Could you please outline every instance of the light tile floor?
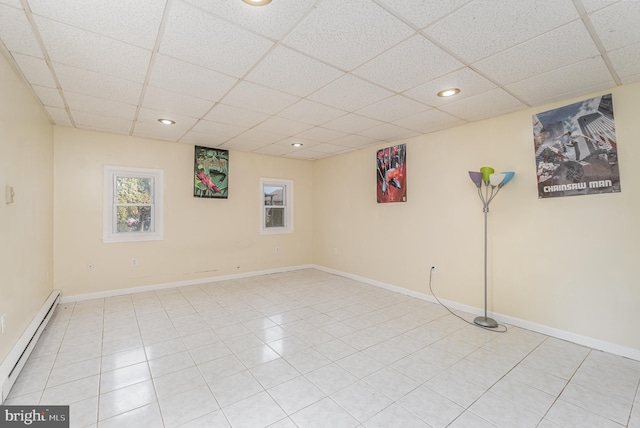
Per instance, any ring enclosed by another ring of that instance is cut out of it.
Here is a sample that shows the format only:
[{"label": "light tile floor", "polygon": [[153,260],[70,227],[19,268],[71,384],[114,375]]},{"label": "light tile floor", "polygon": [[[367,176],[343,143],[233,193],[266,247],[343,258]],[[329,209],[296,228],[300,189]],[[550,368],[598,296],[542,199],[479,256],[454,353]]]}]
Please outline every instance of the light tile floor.
[{"label": "light tile floor", "polygon": [[72,427],[331,427],[403,428],[420,427],[489,428],[640,427],[640,362],[597,351],[515,327],[500,335],[465,324],[438,305],[309,268],[299,271],[59,305],[5,404],[70,404]]}]

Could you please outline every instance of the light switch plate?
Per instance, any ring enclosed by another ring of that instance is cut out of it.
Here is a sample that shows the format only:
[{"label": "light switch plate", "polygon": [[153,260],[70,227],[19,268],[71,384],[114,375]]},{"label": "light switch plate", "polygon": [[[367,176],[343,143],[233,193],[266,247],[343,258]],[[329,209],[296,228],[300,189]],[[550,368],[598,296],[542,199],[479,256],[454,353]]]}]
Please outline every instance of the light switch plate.
[{"label": "light switch plate", "polygon": [[10,204],[14,202],[14,197],[15,195],[14,190],[12,186],[7,185],[5,189],[5,198],[6,204]]}]

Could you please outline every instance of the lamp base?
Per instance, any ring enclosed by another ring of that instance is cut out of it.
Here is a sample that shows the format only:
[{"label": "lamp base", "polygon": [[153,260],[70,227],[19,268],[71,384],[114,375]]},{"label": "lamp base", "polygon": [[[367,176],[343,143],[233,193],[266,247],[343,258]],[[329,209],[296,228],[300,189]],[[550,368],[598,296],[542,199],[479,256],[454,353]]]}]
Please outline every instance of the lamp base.
[{"label": "lamp base", "polygon": [[481,317],[477,317],[474,319],[474,323],[481,326],[489,328],[494,328],[498,327],[498,323],[493,319],[488,317],[484,317],[480,316]]}]

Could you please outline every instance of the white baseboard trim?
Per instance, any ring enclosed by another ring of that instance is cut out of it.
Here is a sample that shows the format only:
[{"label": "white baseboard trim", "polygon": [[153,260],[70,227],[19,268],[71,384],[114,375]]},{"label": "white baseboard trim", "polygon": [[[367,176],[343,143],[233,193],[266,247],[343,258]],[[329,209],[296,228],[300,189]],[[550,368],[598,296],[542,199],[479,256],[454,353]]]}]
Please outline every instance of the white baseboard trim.
[{"label": "white baseboard trim", "polygon": [[[529,330],[591,348],[635,360],[640,361],[640,350],[623,346],[567,331],[551,327],[526,320],[513,317],[494,312],[489,312],[488,315],[500,322]],[[313,268],[372,285],[434,303],[438,303],[436,299],[431,295],[425,294],[364,277],[317,265],[311,265]],[[439,300],[449,308],[462,311],[479,316],[484,315],[484,310],[480,308],[470,306],[439,298]]]},{"label": "white baseboard trim", "polygon": [[68,303],[94,299],[112,297],[165,289],[216,282],[253,277],[262,275],[278,273],[314,268],[314,265],[302,265],[241,273],[202,278],[165,283],[121,289],[90,293],[66,296],[61,297],[60,303]]},{"label": "white baseboard trim", "polygon": [[[431,295],[403,288],[369,278],[360,276],[314,264],[307,264],[273,269],[210,277],[166,283],[76,295],[60,297],[60,303],[68,303],[100,298],[112,297],[164,289],[246,278],[269,274],[280,273],[312,268],[344,277],[434,303],[438,303],[436,299]],[[519,327],[595,349],[635,360],[640,361],[640,350],[623,346],[544,325],[494,312],[489,312],[490,316],[503,323]],[[441,302],[451,309],[466,312],[477,316],[485,314],[483,309],[440,298]]]},{"label": "white baseboard trim", "polygon": [[60,290],[53,290],[46,300],[5,358],[0,364],[0,404],[3,403],[42,333],[50,319],[60,296]]}]

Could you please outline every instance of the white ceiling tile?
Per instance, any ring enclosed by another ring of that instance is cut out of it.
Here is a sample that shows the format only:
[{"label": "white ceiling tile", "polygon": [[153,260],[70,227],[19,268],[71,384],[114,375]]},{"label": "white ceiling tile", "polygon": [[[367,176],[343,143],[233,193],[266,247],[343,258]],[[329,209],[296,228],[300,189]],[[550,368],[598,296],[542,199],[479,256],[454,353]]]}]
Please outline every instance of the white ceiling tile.
[{"label": "white ceiling tile", "polygon": [[56,107],[61,108],[65,108],[64,102],[60,96],[60,93],[58,89],[43,86],[33,85],[32,87],[34,91],[44,106]]},{"label": "white ceiling tile", "polygon": [[462,63],[420,35],[416,35],[389,50],[353,71],[357,75],[394,91],[401,92],[439,76],[446,74],[462,67]]},{"label": "white ceiling tile", "polygon": [[294,148],[296,147],[288,146],[288,147],[283,145],[271,144],[258,149],[253,151],[256,153],[268,155],[273,156],[282,156],[287,154],[292,153],[300,149]]},{"label": "white ceiling tile", "polygon": [[391,11],[419,28],[423,28],[429,25],[467,3],[471,0],[449,0],[445,1],[439,0],[381,0],[381,2]]},{"label": "white ceiling tile", "polygon": [[45,106],[45,109],[56,125],[71,125],[71,121],[67,112],[64,108],[53,107],[49,106]]},{"label": "white ceiling tile", "polygon": [[315,101],[347,111],[352,112],[394,94],[389,91],[351,75],[346,75],[335,81],[311,95],[308,98]]},{"label": "white ceiling tile", "polygon": [[205,119],[216,122],[229,124],[243,127],[250,128],[267,119],[269,115],[237,107],[221,104],[217,104],[205,117]]},{"label": "white ceiling tile", "polygon": [[373,2],[366,0],[324,0],[283,40],[283,43],[329,63],[345,71],[351,70],[410,36],[415,32],[411,28]]},{"label": "white ceiling tile", "polygon": [[344,136],[345,132],[338,131],[321,127],[315,127],[306,131],[305,131],[295,135],[301,138],[319,142],[329,142],[337,139]]},{"label": "white ceiling tile", "polygon": [[602,8],[605,7],[612,5],[612,4],[621,1],[619,0],[580,0],[584,7],[587,12],[592,12]]},{"label": "white ceiling tile", "polygon": [[145,77],[151,56],[151,51],[87,31],[41,17],[36,16],[35,19],[51,60],[57,62],[96,72],[137,82],[144,82]]},{"label": "white ceiling tile", "polygon": [[214,135],[219,136],[225,140],[225,141],[238,135],[245,131],[245,128],[228,124],[226,124],[205,120],[200,120],[191,130],[196,133]]},{"label": "white ceiling tile", "polygon": [[231,105],[236,107],[245,108],[267,114],[274,114],[299,100],[299,98],[286,93],[254,84],[250,82],[243,81],[236,86],[231,91],[222,101],[226,104]]},{"label": "white ceiling tile", "polygon": [[126,119],[130,121],[134,119],[136,111],[136,105],[122,103],[117,101],[109,100],[72,92],[65,92],[65,98],[70,109],[73,115],[77,111],[87,112],[102,116]]},{"label": "white ceiling tile", "polygon": [[640,81],[640,73],[637,73],[637,74],[621,77],[622,84],[630,84],[635,83]]},{"label": "white ceiling tile", "polygon": [[150,49],[154,46],[166,2],[166,0],[110,0],[106,2],[102,0],[85,0],[81,1],[73,0],[29,0],[29,6],[34,14],[44,16],[63,23],[77,27],[134,45]]},{"label": "white ceiling tile", "polygon": [[439,110],[435,109],[422,112],[415,115],[406,117],[398,120],[393,123],[396,125],[419,132],[426,133],[434,131],[464,124],[466,122]]},{"label": "white ceiling tile", "polygon": [[424,104],[414,101],[406,97],[399,95],[398,95],[385,99],[357,111],[357,114],[375,119],[384,122],[392,122],[404,117],[412,115],[431,108]]},{"label": "white ceiling tile", "polygon": [[71,114],[77,127],[82,128],[118,133],[121,134],[129,134],[132,127],[133,122],[130,120],[102,116],[86,112],[76,111],[72,111]]},{"label": "white ceiling tile", "polygon": [[519,97],[532,105],[537,105],[544,102],[550,102],[546,100],[558,99],[569,93],[575,93],[575,91],[585,91],[586,88],[594,87],[604,84],[610,84],[614,86],[613,79],[601,57],[596,57],[533,77],[507,86],[507,88]]},{"label": "white ceiling tile", "polygon": [[313,146],[312,150],[317,152],[324,153],[339,153],[343,152],[350,151],[349,148],[332,144],[326,143],[322,143],[317,145]]},{"label": "white ceiling tile", "polygon": [[259,62],[245,79],[275,89],[303,97],[333,81],[344,74],[344,72],[282,46],[278,46]]},{"label": "white ceiling tile", "polygon": [[265,143],[261,141],[246,140],[239,137],[237,137],[228,141],[221,146],[221,148],[228,150],[249,151],[253,151],[269,145],[269,143]]},{"label": "white ceiling tile", "polygon": [[22,5],[20,0],[0,0],[0,4],[3,4],[11,6],[17,8],[22,8]]},{"label": "white ceiling tile", "polygon": [[259,130],[264,130],[269,132],[273,132],[279,134],[294,135],[309,129],[313,127],[313,125],[303,123],[279,117],[271,117],[265,121],[255,127],[254,129]]},{"label": "white ceiling tile", "polygon": [[[163,128],[169,127],[175,129],[179,129],[183,132],[192,128],[196,123],[198,119],[180,114],[165,111],[146,108],[142,107],[138,113],[137,120],[139,122],[146,122],[156,124]],[[169,119],[175,121],[175,124],[171,125],[165,125],[158,122],[158,119]]]},{"label": "white ceiling tile", "polygon": [[231,87],[237,83],[238,79],[226,75],[215,71],[191,64],[163,55],[158,55],[155,60],[149,83],[152,86],[187,95],[208,100],[215,101],[219,100]]},{"label": "white ceiling tile", "polygon": [[322,143],[320,142],[294,136],[275,142],[273,145],[289,147],[297,150],[301,150],[304,148],[298,147],[293,147],[292,144],[297,143],[302,143],[305,150],[318,145]]},{"label": "white ceiling tile", "polygon": [[239,145],[244,145],[253,147],[251,150],[285,139],[288,136],[280,134],[275,134],[270,132],[251,129],[235,137],[227,142],[225,145],[229,144],[237,147]]},{"label": "white ceiling tile", "polygon": [[365,130],[383,124],[380,121],[354,114],[349,114],[323,124],[323,128],[327,128],[343,132],[349,134]]},{"label": "white ceiling tile", "polygon": [[233,76],[239,77],[243,75],[273,46],[273,42],[211,15],[197,8],[176,0],[172,5],[170,14],[160,46],[160,52],[179,59]]},{"label": "white ceiling tile", "polygon": [[[453,102],[479,94],[497,88],[495,84],[469,68],[465,68],[436,79],[402,93],[406,96],[431,106],[438,106]],[[449,98],[438,97],[437,93],[442,90],[448,88],[458,88],[462,91],[453,97]]]},{"label": "white ceiling tile", "polygon": [[204,146],[209,147],[218,147],[225,143],[229,139],[220,135],[212,134],[205,134],[191,131],[181,138],[180,142],[191,144]]},{"label": "white ceiling tile", "polygon": [[640,42],[611,52],[608,55],[615,70],[620,78],[627,78],[637,74],[640,72]]},{"label": "white ceiling tile", "polygon": [[142,88],[142,84],[78,68],[57,63],[53,63],[53,67],[63,90],[68,91],[81,93],[107,99],[123,102],[129,104],[139,104]]},{"label": "white ceiling tile", "polygon": [[379,140],[359,135],[351,134],[337,139],[331,142],[334,145],[342,146],[346,147],[355,148],[361,148],[377,144],[381,141]]},{"label": "white ceiling tile", "polygon": [[245,28],[273,39],[281,39],[304,14],[317,3],[317,0],[279,0],[266,7],[253,7],[240,1],[218,0],[185,0],[188,2]]},{"label": "white ceiling tile", "polygon": [[139,137],[153,138],[170,141],[177,141],[184,135],[186,131],[182,129],[160,124],[159,122],[142,122],[138,121],[135,125],[132,135]]},{"label": "white ceiling tile", "polygon": [[425,33],[432,37],[467,62],[474,62],[525,41],[580,17],[571,0],[553,0],[553,9],[550,14],[550,2],[517,0],[513,1],[486,1],[480,0],[463,7],[426,29]]},{"label": "white ceiling tile", "polygon": [[440,109],[461,119],[470,121],[474,121],[500,115],[505,113],[524,109],[526,106],[502,89],[499,88],[486,92],[458,101],[450,103],[440,107]]},{"label": "white ceiling tile", "polygon": [[20,53],[36,57],[43,58],[43,54],[30,26],[23,9],[18,9],[0,4],[0,37],[6,48],[13,53]]},{"label": "white ceiling tile", "polygon": [[176,113],[198,118],[203,116],[209,109],[213,107],[213,102],[169,91],[162,89],[149,86],[146,90],[142,106],[158,110],[162,110],[167,112]]},{"label": "white ceiling tile", "polygon": [[636,1],[621,1],[591,14],[590,18],[606,50],[612,50],[640,42],[640,2]]},{"label": "white ceiling tile", "polygon": [[300,150],[292,152],[284,156],[284,157],[288,158],[308,160],[310,161],[315,160],[326,158],[333,155],[330,153],[324,153],[305,149]]},{"label": "white ceiling tile", "polygon": [[387,123],[359,132],[360,135],[374,139],[382,140],[387,141],[391,141],[399,139],[409,138],[418,135],[418,133],[414,131],[402,127]]},{"label": "white ceiling tile", "polygon": [[303,99],[298,102],[283,110],[279,114],[279,116],[305,123],[316,125],[320,125],[328,121],[347,114],[347,112],[329,106],[305,99]]},{"label": "white ceiling tile", "polygon": [[611,81],[601,83],[597,83],[592,86],[584,87],[571,91],[561,94],[552,94],[547,98],[541,100],[536,104],[543,104],[555,102],[568,99],[585,95],[591,93],[600,91],[609,90],[616,85],[612,79]]},{"label": "white ceiling tile", "polygon": [[20,70],[30,84],[35,85],[44,86],[52,88],[56,88],[56,83],[47,64],[44,59],[34,57],[17,53],[12,54],[12,55]]},{"label": "white ceiling tile", "polygon": [[599,51],[581,20],[576,20],[571,23],[549,32],[473,64],[475,68],[502,85],[506,85],[524,79],[586,59],[599,55]]},{"label": "white ceiling tile", "polygon": [[[469,0],[276,0],[268,7],[251,7],[238,0],[141,0],[132,4],[127,0],[109,2],[66,0],[0,0],[0,40],[55,123],[193,144],[230,148],[298,159],[321,159],[340,152],[336,147],[353,150],[523,109],[525,104],[536,105],[612,88],[615,84],[591,39],[602,40],[613,68],[622,83],[640,82],[640,1],[577,0],[511,1]],[[41,52],[22,4],[29,5],[47,52]],[[578,14],[584,6],[596,32],[588,35]],[[438,98],[435,93],[450,85],[463,91],[453,98]],[[156,121],[160,116],[176,120],[176,126],[164,127]],[[150,68],[151,46],[160,45]],[[291,148],[292,141],[301,141],[306,145],[300,149]],[[66,98],[71,117],[64,110]]]}]

